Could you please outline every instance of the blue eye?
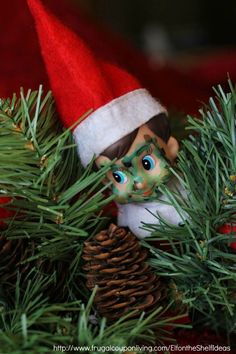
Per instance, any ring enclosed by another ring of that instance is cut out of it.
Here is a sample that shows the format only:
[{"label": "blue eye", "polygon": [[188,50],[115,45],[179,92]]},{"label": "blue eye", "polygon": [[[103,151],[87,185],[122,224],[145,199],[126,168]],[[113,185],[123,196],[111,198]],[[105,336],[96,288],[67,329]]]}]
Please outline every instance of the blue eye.
[{"label": "blue eye", "polygon": [[125,184],[127,181],[127,177],[125,173],[121,171],[117,171],[113,172],[113,177],[117,183],[121,184]]},{"label": "blue eye", "polygon": [[155,160],[149,155],[147,155],[143,157],[142,160],[142,164],[145,170],[152,170],[155,166]]}]

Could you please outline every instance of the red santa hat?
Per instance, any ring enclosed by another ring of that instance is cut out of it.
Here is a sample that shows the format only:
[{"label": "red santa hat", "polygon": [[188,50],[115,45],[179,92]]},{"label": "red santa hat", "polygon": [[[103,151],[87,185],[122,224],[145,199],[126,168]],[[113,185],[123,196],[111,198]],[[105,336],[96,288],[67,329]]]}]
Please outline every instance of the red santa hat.
[{"label": "red santa hat", "polygon": [[[148,121],[154,116],[165,111],[159,102],[151,96],[147,90],[141,86],[137,79],[113,64],[100,59],[95,56],[81,38],[66,27],[48,11],[42,5],[39,0],[28,0],[28,4],[35,20],[43,56],[49,76],[54,96],[63,122],[66,127],[73,127],[73,134],[78,148],[78,152],[82,163],[85,167],[95,156],[99,156],[104,150]],[[83,119],[78,119],[91,109],[93,111]]]}]

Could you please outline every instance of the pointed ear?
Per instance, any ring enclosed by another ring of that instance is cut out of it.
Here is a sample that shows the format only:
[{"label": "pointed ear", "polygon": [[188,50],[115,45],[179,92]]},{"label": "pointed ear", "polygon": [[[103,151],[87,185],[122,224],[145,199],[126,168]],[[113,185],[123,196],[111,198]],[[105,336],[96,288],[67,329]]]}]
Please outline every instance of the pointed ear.
[{"label": "pointed ear", "polygon": [[95,163],[98,168],[99,169],[106,165],[107,164],[111,162],[111,161],[108,157],[102,155],[98,156],[95,160]]},{"label": "pointed ear", "polygon": [[169,158],[173,161],[177,156],[179,149],[179,145],[177,140],[172,136],[171,136],[168,141],[167,144],[168,154]]},{"label": "pointed ear", "polygon": [[[111,162],[111,161],[108,157],[101,155],[96,158],[95,163],[98,169],[102,168],[102,167]],[[106,176],[102,181],[102,182],[105,186],[109,181],[109,180]]]}]

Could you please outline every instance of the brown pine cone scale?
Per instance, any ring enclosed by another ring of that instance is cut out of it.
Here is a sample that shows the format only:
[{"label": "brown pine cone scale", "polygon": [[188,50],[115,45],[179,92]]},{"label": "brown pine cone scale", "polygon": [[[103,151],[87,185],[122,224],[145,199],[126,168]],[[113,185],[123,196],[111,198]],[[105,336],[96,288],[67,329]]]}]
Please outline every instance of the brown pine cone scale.
[{"label": "brown pine cone scale", "polygon": [[84,247],[83,258],[85,262],[83,268],[86,272],[87,280],[86,285],[91,292],[97,284],[98,288],[94,301],[98,311],[101,316],[105,316],[108,320],[113,321],[124,315],[129,311],[137,310],[139,316],[141,311],[150,312],[157,303],[161,304],[165,296],[165,290],[158,276],[154,274],[151,268],[146,261],[148,254],[146,249],[142,248],[138,240],[135,235],[123,228],[120,228],[113,224],[106,230],[103,230],[90,241],[85,242]]}]

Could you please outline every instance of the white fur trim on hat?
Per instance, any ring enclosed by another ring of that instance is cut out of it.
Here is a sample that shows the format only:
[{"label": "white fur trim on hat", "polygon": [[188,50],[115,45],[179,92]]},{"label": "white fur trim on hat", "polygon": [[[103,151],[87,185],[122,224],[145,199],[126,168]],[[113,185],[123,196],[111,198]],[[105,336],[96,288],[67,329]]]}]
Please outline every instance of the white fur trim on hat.
[{"label": "white fur trim on hat", "polygon": [[157,100],[152,97],[146,89],[137,89],[113,100],[95,111],[90,115],[76,127],[73,133],[78,148],[78,152],[83,166],[87,166],[94,156],[98,156],[107,148],[120,139],[129,134],[136,129],[147,122],[156,115],[167,111]]}]

